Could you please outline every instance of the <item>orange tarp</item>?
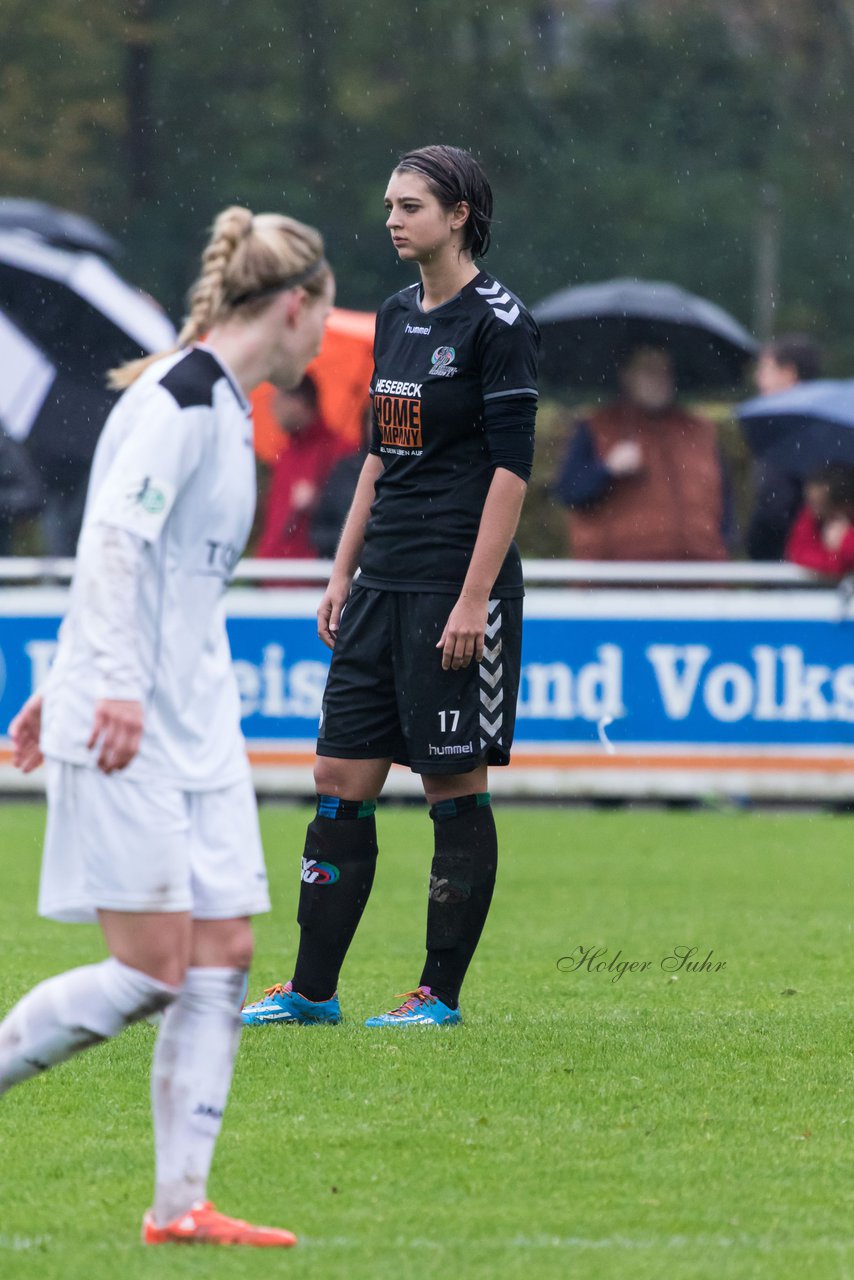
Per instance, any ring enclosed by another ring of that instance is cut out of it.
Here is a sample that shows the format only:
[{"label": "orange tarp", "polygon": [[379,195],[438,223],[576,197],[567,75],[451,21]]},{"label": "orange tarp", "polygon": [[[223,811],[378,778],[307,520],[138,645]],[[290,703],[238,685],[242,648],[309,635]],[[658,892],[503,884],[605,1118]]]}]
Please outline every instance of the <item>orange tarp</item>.
[{"label": "orange tarp", "polygon": [[[328,321],[320,354],[307,369],[318,385],[321,414],[331,429],[355,449],[362,444],[364,415],[368,402],[368,391],[373,365],[372,356],[375,316],[371,313],[334,308]],[[256,455],[270,466],[287,442],[271,413],[271,404],[275,389],[268,383],[262,383],[251,396]]]}]

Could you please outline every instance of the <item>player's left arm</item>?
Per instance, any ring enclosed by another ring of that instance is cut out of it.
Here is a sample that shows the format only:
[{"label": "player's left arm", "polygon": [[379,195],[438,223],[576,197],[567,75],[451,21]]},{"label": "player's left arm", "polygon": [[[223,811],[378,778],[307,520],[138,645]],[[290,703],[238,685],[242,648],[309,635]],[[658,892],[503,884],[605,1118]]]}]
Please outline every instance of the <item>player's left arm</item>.
[{"label": "player's left arm", "polygon": [[473,658],[478,662],[482,660],[490,594],[516,531],[527,487],[526,479],[499,466],[495,471],[484,506],[477,539],[461,593],[449,617],[437,648],[442,648],[442,667],[446,670],[467,667]]},{"label": "player's left arm", "polygon": [[477,345],[483,393],[483,428],[489,455],[495,469],[481,515],[479,530],[462,590],[439,641],[444,669],[467,667],[473,659],[479,662],[483,654],[489,599],[517,527],[533,463],[535,421],[537,406],[537,361],[540,334],[531,316],[522,308],[510,325],[491,315],[482,328]]}]

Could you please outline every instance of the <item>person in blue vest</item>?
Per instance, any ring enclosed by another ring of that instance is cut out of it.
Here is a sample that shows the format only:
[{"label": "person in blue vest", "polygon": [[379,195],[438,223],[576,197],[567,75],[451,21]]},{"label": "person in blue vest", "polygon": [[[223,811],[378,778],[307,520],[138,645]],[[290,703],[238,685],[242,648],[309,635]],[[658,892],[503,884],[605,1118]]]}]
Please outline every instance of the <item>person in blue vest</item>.
[{"label": "person in blue vest", "polygon": [[[787,540],[804,501],[803,477],[759,456],[754,462],[753,469],[754,498],[745,541],[749,558],[759,561],[779,561],[786,558]],[[802,382],[812,381],[821,377],[822,356],[818,344],[807,335],[792,333],[774,339],[763,346],[758,357],[754,377],[759,395],[773,395],[786,391]]]}]

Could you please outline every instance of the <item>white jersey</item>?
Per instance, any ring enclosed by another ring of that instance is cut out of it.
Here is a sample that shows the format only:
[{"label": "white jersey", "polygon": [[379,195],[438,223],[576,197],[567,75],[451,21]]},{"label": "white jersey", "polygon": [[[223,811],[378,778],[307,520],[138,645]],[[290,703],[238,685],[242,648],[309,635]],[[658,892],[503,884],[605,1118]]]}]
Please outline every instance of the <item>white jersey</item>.
[{"label": "white jersey", "polygon": [[240,703],[225,626],[224,591],[249,536],[255,508],[255,460],[249,403],[213,352],[201,346],[156,361],[121,398],[107,420],[94,457],[69,609],[61,630],[57,657],[44,689],[42,748],[46,756],[73,763],[95,765],[97,752],[86,749],[99,696],[136,697],[132,689],[105,689],[99,671],[99,651],[81,612],[99,584],[89,581],[98,562],[94,548],[107,526],[142,539],[136,602],[136,651],[131,669],[138,672],[145,725],[139,753],[121,776],[131,781],[163,781],[188,791],[225,787],[248,774],[248,762],[240,725]]}]

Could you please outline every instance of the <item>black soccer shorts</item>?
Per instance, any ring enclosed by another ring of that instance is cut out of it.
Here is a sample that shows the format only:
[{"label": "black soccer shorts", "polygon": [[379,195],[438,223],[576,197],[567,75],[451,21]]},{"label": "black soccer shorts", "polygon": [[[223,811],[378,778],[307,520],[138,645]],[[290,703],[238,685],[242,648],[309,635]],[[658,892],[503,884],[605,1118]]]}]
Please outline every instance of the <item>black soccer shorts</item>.
[{"label": "black soccer shorts", "polygon": [[483,764],[508,765],[515,723],[521,660],[522,599],[490,600],[483,661],[458,670],[442,670],[441,650],[436,647],[456,599],[452,594],[395,592],[362,587],[356,582],[343,612],[324,695],[317,747],[317,755],[346,759],[390,758],[420,774],[451,774],[469,772]]}]

